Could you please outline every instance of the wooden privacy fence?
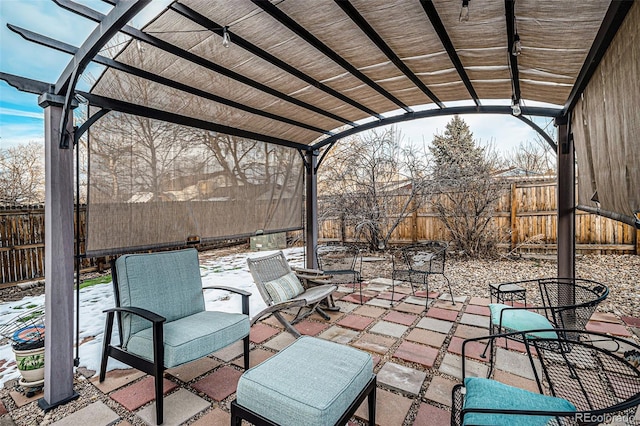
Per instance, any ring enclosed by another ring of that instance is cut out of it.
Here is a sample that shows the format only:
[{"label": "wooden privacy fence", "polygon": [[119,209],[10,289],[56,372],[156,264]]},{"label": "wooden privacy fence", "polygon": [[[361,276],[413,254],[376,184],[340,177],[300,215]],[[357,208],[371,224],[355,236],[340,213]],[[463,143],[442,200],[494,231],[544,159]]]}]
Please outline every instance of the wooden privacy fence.
[{"label": "wooden privacy fence", "polygon": [[[557,238],[556,183],[555,179],[530,179],[526,181],[510,180],[506,182],[492,221],[499,237],[499,247],[507,252],[513,250],[519,253],[555,253],[557,249]],[[576,211],[576,248],[578,253],[621,254],[640,254],[640,231],[629,225],[592,214]],[[390,244],[406,244],[426,240],[450,240],[448,232],[430,205],[426,204],[411,215],[405,218],[392,234]],[[355,240],[355,225],[338,218],[326,217],[319,222],[319,241],[339,241],[347,242]],[[402,205],[405,195],[398,195],[398,205]],[[326,199],[320,198],[320,207]]]},{"label": "wooden privacy fence", "polygon": [[[30,280],[44,277],[44,206],[22,206],[0,207],[0,285],[4,284]],[[81,251],[84,250],[85,209],[83,205],[80,209],[80,235]],[[84,259],[83,268],[96,265],[96,259]]]}]

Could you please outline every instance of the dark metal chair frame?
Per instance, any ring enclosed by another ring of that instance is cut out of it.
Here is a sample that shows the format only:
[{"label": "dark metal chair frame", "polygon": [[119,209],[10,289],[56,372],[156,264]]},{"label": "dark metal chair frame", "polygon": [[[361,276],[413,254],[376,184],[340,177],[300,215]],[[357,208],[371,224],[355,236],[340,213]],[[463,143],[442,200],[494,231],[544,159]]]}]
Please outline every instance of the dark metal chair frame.
[{"label": "dark metal chair frame", "polygon": [[336,253],[336,251],[331,251],[325,252],[321,250],[321,246],[316,247],[316,257],[318,264],[318,268],[326,274],[332,276],[331,282],[335,284],[340,282],[338,277],[352,277],[348,282],[359,285],[360,304],[363,304],[362,285],[362,255],[363,249],[361,246],[353,244],[346,244],[343,246],[338,246],[331,244],[327,246],[339,247],[338,255],[340,259],[337,259],[331,255]]},{"label": "dark metal chair frame", "polygon": [[[596,281],[579,278],[541,278],[507,283],[523,286],[530,284],[538,286],[542,306],[507,307],[501,312],[497,327],[493,322],[493,318],[490,318],[490,334],[513,331],[517,332],[523,330],[509,330],[502,326],[503,322],[503,317],[506,311],[525,310],[533,311],[545,316],[555,329],[567,329],[584,330],[591,316],[598,306],[609,294],[608,287]],[[561,294],[570,295],[573,300],[561,300]],[[519,334],[514,334],[514,339],[518,340]],[[524,337],[531,337],[530,333],[525,333]],[[486,347],[482,357],[486,354]],[[487,347],[493,342],[493,339]]]},{"label": "dark metal chair frame", "polygon": [[[488,339],[492,342],[500,338],[520,340],[524,342],[539,393],[567,399],[576,406],[577,412],[568,413],[564,412],[485,409],[463,409],[464,401],[463,384],[456,384],[452,392],[452,407],[451,426],[461,426],[465,414],[472,412],[481,413],[552,416],[559,425],[598,424],[604,419],[616,416],[629,416],[630,420],[636,415],[633,409],[640,404],[640,346],[631,341],[601,333],[567,329],[559,329],[557,338],[528,338],[524,335],[531,332],[542,332],[547,330],[534,330],[526,332],[512,332],[466,339],[462,346],[462,365],[463,383],[465,376],[466,344]],[[534,352],[542,370],[540,375],[534,364]],[[620,347],[631,348],[622,355],[616,352]]]},{"label": "dark metal chair frame", "polygon": [[[351,404],[345,412],[335,424],[335,426],[345,425],[353,416],[365,398],[368,398],[368,407],[369,425],[374,426],[376,414],[376,397],[377,381],[374,374],[371,379],[357,397]],[[238,404],[235,398],[231,403],[231,426],[240,426],[243,420],[257,426],[278,426],[277,424],[250,410],[249,410]]]},{"label": "dark metal chair frame", "polygon": [[[166,321],[164,317],[146,309],[134,307],[121,307],[119,290],[117,282],[117,275],[115,258],[111,262],[112,277],[116,307],[104,311],[107,315],[104,336],[99,382],[103,382],[105,378],[108,359],[110,357],[115,359],[154,377],[155,383],[156,418],[158,424],[163,424],[163,377],[165,369],[164,361],[164,337],[163,326]],[[122,338],[123,334],[122,323],[122,317],[125,313],[141,317],[151,322],[153,329],[153,362],[128,352],[122,348]],[[223,290],[239,294],[242,298],[242,313],[249,316],[249,298],[251,293],[239,289],[221,286],[205,286],[203,290],[210,289]],[[243,363],[245,371],[249,369],[249,358],[250,342],[248,335],[243,340]],[[111,345],[114,318],[117,314],[118,320],[119,345]]]},{"label": "dark metal chair frame", "polygon": [[[428,241],[423,243],[404,247],[392,253],[392,304],[395,292],[395,281],[402,281],[410,283],[412,290],[412,294],[415,294],[414,284],[418,284],[425,288],[427,292],[427,299],[424,307],[428,307],[429,279],[430,275],[441,275],[446,281],[451,297],[452,304],[455,305],[455,302],[449,279],[444,273],[446,260],[446,251],[448,247],[447,243],[439,241]],[[419,259],[422,255],[426,259]]]}]

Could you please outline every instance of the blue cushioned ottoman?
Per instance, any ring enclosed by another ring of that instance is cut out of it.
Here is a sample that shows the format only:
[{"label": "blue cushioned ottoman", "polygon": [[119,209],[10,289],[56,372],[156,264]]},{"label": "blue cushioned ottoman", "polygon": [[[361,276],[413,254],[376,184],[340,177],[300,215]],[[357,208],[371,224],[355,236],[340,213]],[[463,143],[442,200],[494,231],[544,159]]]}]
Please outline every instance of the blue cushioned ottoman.
[{"label": "blue cushioned ottoman", "polygon": [[231,425],[240,425],[242,418],[256,425],[328,425],[345,424],[353,415],[364,399],[368,397],[370,424],[375,424],[375,400],[376,378],[373,372],[373,364],[371,356],[367,353],[354,348],[317,338],[303,336],[277,354],[257,366],[246,371],[240,378],[237,389],[237,397],[231,407]]}]

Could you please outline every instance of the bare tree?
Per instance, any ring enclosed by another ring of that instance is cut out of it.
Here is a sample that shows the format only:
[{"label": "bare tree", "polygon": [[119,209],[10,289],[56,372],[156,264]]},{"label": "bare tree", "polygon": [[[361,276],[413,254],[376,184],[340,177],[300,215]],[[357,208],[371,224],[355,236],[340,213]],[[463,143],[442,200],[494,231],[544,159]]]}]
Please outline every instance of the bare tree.
[{"label": "bare tree", "polygon": [[0,204],[11,205],[40,203],[44,202],[44,150],[42,144],[32,141],[27,144],[19,145],[4,149],[0,149]]},{"label": "bare tree", "polygon": [[418,196],[423,188],[425,166],[423,162],[425,156],[420,156],[410,147],[402,149],[402,136],[394,127],[381,131],[372,131],[343,141],[331,151],[320,168],[319,179],[319,192],[327,196],[320,212],[321,217],[339,217],[354,227],[355,234],[366,241],[372,250],[385,249],[393,232],[402,221],[418,207],[422,198]]},{"label": "bare tree", "polygon": [[457,249],[466,255],[472,257],[494,254],[497,241],[497,233],[491,229],[491,219],[501,192],[500,184],[491,176],[499,159],[494,151],[477,146],[466,122],[455,115],[447,125],[443,135],[435,135],[429,150],[433,156],[432,178],[430,191],[432,204],[450,234],[451,238]]},{"label": "bare tree", "polygon": [[555,164],[556,156],[544,141],[542,145],[539,141],[526,141],[520,143],[518,147],[512,150],[506,157],[506,163],[508,167],[526,176],[549,175],[555,174]]}]

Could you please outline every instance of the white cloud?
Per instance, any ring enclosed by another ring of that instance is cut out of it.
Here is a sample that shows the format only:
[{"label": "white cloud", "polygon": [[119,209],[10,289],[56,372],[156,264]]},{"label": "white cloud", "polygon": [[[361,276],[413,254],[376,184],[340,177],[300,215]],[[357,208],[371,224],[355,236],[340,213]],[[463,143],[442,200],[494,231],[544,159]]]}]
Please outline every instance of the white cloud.
[{"label": "white cloud", "polygon": [[34,112],[16,109],[10,108],[0,107],[0,115],[6,116],[21,117],[40,119],[44,119],[43,112]]}]

